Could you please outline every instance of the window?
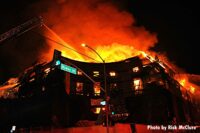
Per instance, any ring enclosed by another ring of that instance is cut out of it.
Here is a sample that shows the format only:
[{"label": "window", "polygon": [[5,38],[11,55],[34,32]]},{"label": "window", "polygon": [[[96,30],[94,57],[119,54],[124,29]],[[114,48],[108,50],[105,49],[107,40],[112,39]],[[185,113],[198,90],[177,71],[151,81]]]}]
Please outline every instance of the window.
[{"label": "window", "polygon": [[101,102],[104,100],[100,98],[97,98],[99,99],[93,98],[89,99],[91,100],[91,106],[101,106]]},{"label": "window", "polygon": [[83,83],[79,82],[77,82],[76,85],[76,94],[83,94]]},{"label": "window", "polygon": [[93,71],[93,76],[95,77],[99,77],[99,71]]},{"label": "window", "polygon": [[94,95],[96,96],[100,96],[101,91],[100,82],[96,82],[93,87],[94,89]]},{"label": "window", "polygon": [[136,91],[140,91],[142,88],[142,80],[139,78],[135,78],[137,79],[133,79],[133,89]]},{"label": "window", "polygon": [[101,108],[99,107],[97,107],[94,113],[97,114],[99,114],[101,110]]},{"label": "window", "polygon": [[161,79],[157,81],[159,85],[163,85],[161,86],[165,85],[163,80]]},{"label": "window", "polygon": [[96,107],[91,109],[94,114],[99,114],[101,110],[101,107]]},{"label": "window", "polygon": [[112,77],[116,76],[116,72],[112,71],[108,74]]},{"label": "window", "polygon": [[47,74],[51,71],[51,68],[47,68],[43,71]]},{"label": "window", "polygon": [[139,67],[133,67],[132,71],[134,72],[138,72],[139,71]]},{"label": "window", "polygon": [[83,75],[82,71],[78,70],[77,73],[77,75]]}]

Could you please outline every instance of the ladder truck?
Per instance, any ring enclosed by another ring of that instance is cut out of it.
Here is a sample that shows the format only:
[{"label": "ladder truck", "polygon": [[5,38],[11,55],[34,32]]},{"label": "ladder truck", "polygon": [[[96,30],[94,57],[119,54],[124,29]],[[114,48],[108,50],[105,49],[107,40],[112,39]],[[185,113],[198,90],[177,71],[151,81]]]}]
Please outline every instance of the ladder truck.
[{"label": "ladder truck", "polygon": [[18,25],[18,26],[13,28],[2,34],[0,34],[0,44],[7,40],[12,38],[13,37],[17,37],[28,31],[32,30],[32,29],[37,27],[38,26],[42,26],[43,24],[43,20],[41,16],[37,16],[39,17],[35,17],[29,20],[22,24]]}]

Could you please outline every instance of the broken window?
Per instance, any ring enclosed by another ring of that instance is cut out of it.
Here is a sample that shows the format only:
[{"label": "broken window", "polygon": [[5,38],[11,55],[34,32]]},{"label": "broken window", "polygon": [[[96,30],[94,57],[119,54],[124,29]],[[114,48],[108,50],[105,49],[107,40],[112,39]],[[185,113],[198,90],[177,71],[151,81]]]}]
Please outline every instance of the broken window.
[{"label": "broken window", "polygon": [[96,107],[91,109],[94,114],[99,114],[101,110],[101,107]]},{"label": "broken window", "polygon": [[93,71],[93,76],[95,77],[99,77],[99,71]]},{"label": "broken window", "polygon": [[116,72],[112,71],[108,74],[112,77],[116,76]]},{"label": "broken window", "polygon": [[77,73],[77,75],[83,75],[82,71],[78,70]]},{"label": "broken window", "polygon": [[83,83],[79,82],[77,82],[76,85],[76,94],[83,94]]},{"label": "broken window", "polygon": [[94,91],[94,95],[96,96],[100,96],[101,91],[100,82],[96,82],[96,84],[95,82],[93,87]]},{"label": "broken window", "polygon": [[132,71],[135,72],[139,72],[139,67],[133,67]]},{"label": "broken window", "polygon": [[136,91],[141,91],[142,89],[142,80],[140,78],[137,78],[133,79],[133,90]]}]

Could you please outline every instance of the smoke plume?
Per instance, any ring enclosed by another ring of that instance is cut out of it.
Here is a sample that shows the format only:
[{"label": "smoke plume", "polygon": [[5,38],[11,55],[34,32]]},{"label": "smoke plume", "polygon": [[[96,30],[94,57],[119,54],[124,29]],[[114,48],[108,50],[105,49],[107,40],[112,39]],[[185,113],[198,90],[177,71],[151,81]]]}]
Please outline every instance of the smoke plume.
[{"label": "smoke plume", "polygon": [[[111,50],[115,45],[113,44],[121,44],[121,46],[126,46],[127,48],[132,47],[139,50],[147,51],[151,47],[152,47],[157,43],[157,39],[155,34],[151,33],[141,26],[137,26],[136,22],[132,14],[131,14],[126,11],[120,9],[114,4],[109,1],[101,0],[86,0],[82,1],[78,0],[59,0],[55,1],[43,1],[33,6],[46,9],[44,10],[39,9],[42,15],[47,26],[49,27],[67,43],[67,44],[80,52],[87,52],[80,47],[81,43],[85,43],[91,46],[95,49],[101,47],[110,47]],[[54,44],[51,43],[50,45],[55,48]],[[50,38],[55,38],[52,34]],[[47,33],[49,37],[49,33]]]}]

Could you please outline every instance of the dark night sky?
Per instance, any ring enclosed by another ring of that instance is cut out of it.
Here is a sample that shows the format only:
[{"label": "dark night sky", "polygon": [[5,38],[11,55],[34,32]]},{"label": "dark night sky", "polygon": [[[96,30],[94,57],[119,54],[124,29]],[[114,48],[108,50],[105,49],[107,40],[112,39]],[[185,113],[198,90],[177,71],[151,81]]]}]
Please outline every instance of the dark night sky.
[{"label": "dark night sky", "polygon": [[[149,31],[157,33],[158,37],[158,43],[153,49],[159,52],[165,52],[171,61],[173,61],[178,67],[183,68],[187,72],[193,74],[200,74],[199,51],[198,44],[199,46],[199,36],[198,31],[199,27],[198,22],[198,17],[197,2],[194,0],[187,1],[181,0],[165,0],[159,1],[151,0],[112,0],[128,11],[133,14],[136,19],[138,25],[142,25]],[[0,23],[0,33],[2,33],[32,17],[35,14],[26,12],[27,11],[27,7],[38,0],[1,0],[0,5],[0,17],[1,15]],[[12,63],[16,58],[12,56],[12,62],[9,55],[2,54],[2,52],[6,46],[0,46],[0,81],[11,76],[24,69],[25,68],[16,65],[15,68],[9,68],[17,71],[14,72],[8,69]]]},{"label": "dark night sky", "polygon": [[157,33],[159,41],[155,48],[158,51],[162,51],[167,53],[167,57],[171,60],[177,65],[181,68],[185,69],[187,72],[191,73],[200,74],[199,51],[198,44],[199,46],[199,36],[198,32],[199,26],[197,6],[198,4],[194,0],[190,1],[179,0],[165,1],[154,1],[156,0],[150,1],[140,0],[135,2],[131,2],[132,4],[128,6],[133,13],[140,24],[145,26],[148,29]]}]

